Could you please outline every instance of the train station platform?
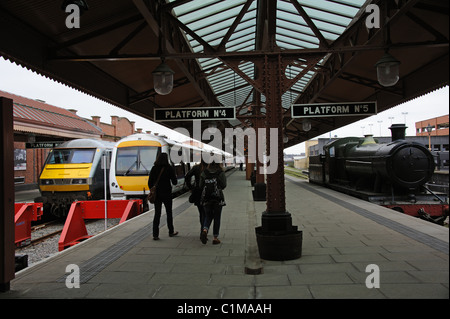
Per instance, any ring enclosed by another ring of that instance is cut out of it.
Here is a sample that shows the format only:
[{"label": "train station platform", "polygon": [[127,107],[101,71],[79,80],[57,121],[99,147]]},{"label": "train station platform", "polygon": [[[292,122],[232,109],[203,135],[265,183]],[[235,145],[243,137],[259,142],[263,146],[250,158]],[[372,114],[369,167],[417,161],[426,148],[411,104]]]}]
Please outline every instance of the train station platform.
[{"label": "train station platform", "polygon": [[[163,212],[159,242],[152,239],[152,210],[17,273],[9,292],[0,294],[0,298],[59,298],[184,299],[180,304],[192,299],[321,299],[346,298],[381,299],[414,298],[449,299],[449,229],[378,206],[286,175],[286,196],[287,210],[292,214],[293,224],[303,231],[302,258],[282,262],[259,259],[254,228],[261,224],[261,215],[265,208],[265,202],[255,202],[252,198],[252,187],[242,171],[234,170],[228,177],[228,186],[224,192],[227,204],[223,210],[220,234],[221,244],[212,246],[212,234],[205,246],[199,239],[200,226],[197,208],[188,202],[188,193],[174,199],[174,224],[179,236],[169,238]],[[80,270],[80,288],[68,288],[66,279],[73,274],[73,264]],[[379,278],[379,288],[373,287]]]}]

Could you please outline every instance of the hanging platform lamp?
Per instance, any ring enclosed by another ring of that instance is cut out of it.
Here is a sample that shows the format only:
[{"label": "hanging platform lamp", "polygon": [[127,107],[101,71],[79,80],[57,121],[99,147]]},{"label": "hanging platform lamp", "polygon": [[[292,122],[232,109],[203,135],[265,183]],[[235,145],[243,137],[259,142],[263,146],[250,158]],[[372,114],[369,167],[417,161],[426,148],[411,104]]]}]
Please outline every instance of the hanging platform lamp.
[{"label": "hanging platform lamp", "polygon": [[394,85],[398,82],[399,78],[399,68],[400,62],[391,55],[386,52],[382,57],[375,65],[377,69],[377,75],[378,81],[382,86],[389,87]]},{"label": "hanging platform lamp", "polygon": [[161,95],[166,95],[172,92],[173,86],[173,74],[175,73],[164,61],[162,58],[162,63],[152,72],[153,78],[154,88],[155,92]]}]

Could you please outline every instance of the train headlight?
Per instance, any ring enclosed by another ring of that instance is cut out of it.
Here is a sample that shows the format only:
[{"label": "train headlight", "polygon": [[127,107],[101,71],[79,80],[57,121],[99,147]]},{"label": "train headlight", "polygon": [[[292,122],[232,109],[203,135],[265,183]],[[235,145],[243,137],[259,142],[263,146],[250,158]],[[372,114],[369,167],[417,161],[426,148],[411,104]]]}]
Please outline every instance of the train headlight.
[{"label": "train headlight", "polygon": [[72,182],[72,184],[86,184],[87,182],[87,180],[85,179],[73,179]]},{"label": "train headlight", "polygon": [[41,181],[41,185],[53,185],[54,183],[55,182],[51,179],[42,179]]}]

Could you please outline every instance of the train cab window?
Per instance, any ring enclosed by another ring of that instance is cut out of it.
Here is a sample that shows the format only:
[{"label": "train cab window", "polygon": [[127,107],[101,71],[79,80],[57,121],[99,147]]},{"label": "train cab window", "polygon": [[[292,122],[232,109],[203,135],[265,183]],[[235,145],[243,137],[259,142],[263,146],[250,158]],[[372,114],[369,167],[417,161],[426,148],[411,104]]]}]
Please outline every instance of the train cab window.
[{"label": "train cab window", "polygon": [[71,160],[71,163],[90,163],[93,161],[94,153],[95,155],[95,151],[94,149],[90,149],[88,150],[74,150],[73,153]]},{"label": "train cab window", "polygon": [[92,163],[95,153],[95,149],[54,149],[49,155],[47,162],[47,164],[73,164],[88,163]]},{"label": "train cab window", "polygon": [[116,175],[121,176],[125,176],[129,175],[136,176],[148,175],[150,171],[154,164],[156,158],[160,151],[160,147],[142,146],[137,146],[133,147],[125,147],[117,149],[116,170]]},{"label": "train cab window", "polygon": [[329,149],[329,156],[331,157],[335,157],[335,150],[334,146],[330,148]]}]

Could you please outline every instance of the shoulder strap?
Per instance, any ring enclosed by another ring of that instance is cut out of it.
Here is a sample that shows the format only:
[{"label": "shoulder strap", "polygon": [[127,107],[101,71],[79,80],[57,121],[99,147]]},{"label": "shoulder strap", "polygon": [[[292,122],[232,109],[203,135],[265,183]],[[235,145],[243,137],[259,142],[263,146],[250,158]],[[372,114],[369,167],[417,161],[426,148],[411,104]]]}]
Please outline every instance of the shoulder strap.
[{"label": "shoulder strap", "polygon": [[162,172],[163,172],[165,167],[162,167],[162,168],[156,181],[155,185],[156,187],[158,183],[162,174]]}]

